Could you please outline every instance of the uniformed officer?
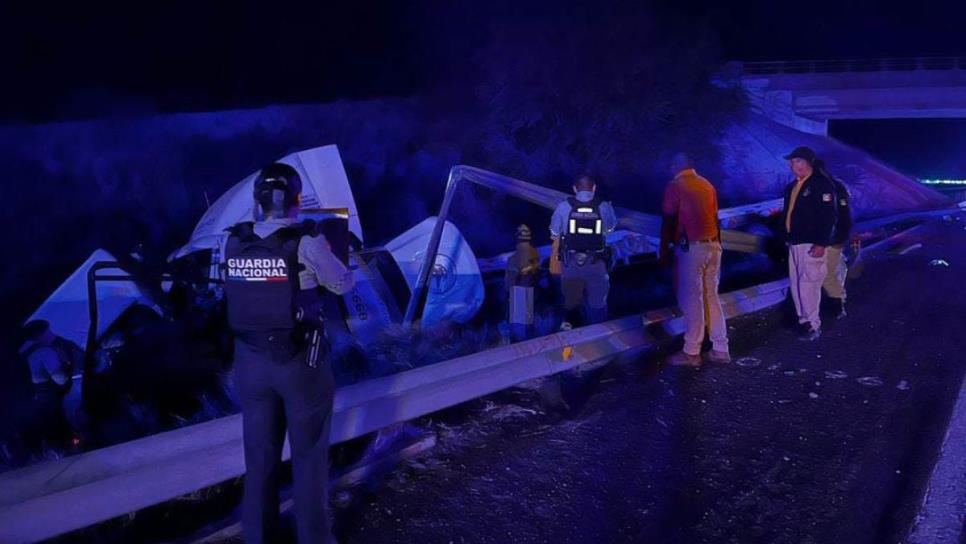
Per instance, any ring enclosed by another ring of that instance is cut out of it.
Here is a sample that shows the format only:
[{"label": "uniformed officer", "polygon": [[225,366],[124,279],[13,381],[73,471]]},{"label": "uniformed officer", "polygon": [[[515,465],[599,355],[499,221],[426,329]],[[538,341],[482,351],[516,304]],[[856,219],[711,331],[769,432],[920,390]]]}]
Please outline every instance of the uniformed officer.
[{"label": "uniformed officer", "polygon": [[838,215],[837,194],[834,183],[819,170],[815,168],[817,157],[813,150],[805,146],[797,148],[785,156],[796,179],[785,188],[783,214],[789,254],[790,289],[800,324],[799,339],[806,341],[813,341],[819,338],[821,333],[821,321],[819,311],[822,287],[827,273],[827,248],[832,245],[834,232]]},{"label": "uniformed officer", "polygon": [[80,382],[83,370],[84,352],[72,342],[54,334],[46,320],[35,320],[26,324],[23,331],[25,339],[18,351],[29,366],[34,395],[31,413],[31,421],[24,436],[30,447],[35,447],[46,438],[52,438],[56,445],[63,445],[70,431],[77,431],[81,425],[80,418]]},{"label": "uniformed officer", "polygon": [[340,295],[353,287],[353,278],[342,262],[335,257],[323,236],[308,236],[297,222],[302,182],[296,170],[287,164],[274,163],[261,170],[254,183],[255,221],[232,226],[224,248],[225,286],[229,324],[235,334],[235,379],[242,411],[246,474],[243,504],[243,524],[246,543],[257,543],[275,540],[279,513],[278,494],[282,448],[287,429],[291,450],[297,536],[300,543],[335,542],[330,529],[327,492],[329,433],[334,387],[333,375],[326,358],[320,314],[320,286]]},{"label": "uniformed officer", "polygon": [[508,308],[508,319],[510,326],[511,337],[516,341],[527,339],[531,335],[534,322],[534,290],[539,278],[540,258],[538,251],[534,248],[531,242],[532,236],[531,229],[524,224],[518,227],[516,231],[516,251],[511,254],[507,262],[505,278],[509,303]]},{"label": "uniformed officer", "polygon": [[554,257],[562,263],[561,288],[563,293],[565,316],[562,328],[569,328],[579,322],[582,307],[587,321],[595,323],[606,320],[609,285],[608,269],[610,257],[605,236],[616,228],[617,220],[611,203],[596,197],[597,183],[595,177],[590,174],[582,174],[573,185],[574,195],[559,204],[552,215],[550,229],[557,251]]},{"label": "uniformed officer", "polygon": [[845,303],[846,299],[846,291],[845,284],[848,273],[847,260],[854,258],[854,254],[847,258],[845,254],[846,244],[850,243],[850,239],[853,222],[849,203],[850,197],[847,187],[839,180],[831,175],[821,159],[816,159],[815,168],[821,171],[835,186],[837,197],[836,203],[838,213],[831,245],[826,249],[827,271],[823,284],[823,288],[828,298],[828,310],[839,319],[846,317]]}]

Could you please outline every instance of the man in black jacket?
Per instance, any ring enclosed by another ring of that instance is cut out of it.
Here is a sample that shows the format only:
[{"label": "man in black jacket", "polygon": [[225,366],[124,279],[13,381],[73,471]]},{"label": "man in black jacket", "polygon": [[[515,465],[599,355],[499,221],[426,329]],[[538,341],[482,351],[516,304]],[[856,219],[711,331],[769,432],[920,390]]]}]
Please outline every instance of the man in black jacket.
[{"label": "man in black jacket", "polygon": [[827,273],[827,259],[826,250],[832,243],[838,215],[836,189],[834,183],[814,166],[818,156],[809,147],[798,147],[785,157],[790,163],[790,167],[797,179],[785,188],[783,216],[785,220],[786,242],[789,248],[789,264],[790,288],[801,328],[799,338],[806,341],[816,340],[821,334],[819,311],[823,283]]}]

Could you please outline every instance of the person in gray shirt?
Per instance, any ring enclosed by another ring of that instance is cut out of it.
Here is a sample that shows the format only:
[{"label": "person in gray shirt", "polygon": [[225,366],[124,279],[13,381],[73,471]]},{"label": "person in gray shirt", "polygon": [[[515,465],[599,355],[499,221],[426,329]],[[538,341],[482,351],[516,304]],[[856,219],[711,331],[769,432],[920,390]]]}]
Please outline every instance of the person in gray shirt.
[{"label": "person in gray shirt", "polygon": [[[609,250],[606,243],[606,236],[616,228],[617,220],[612,204],[596,197],[597,181],[592,174],[582,174],[573,185],[574,195],[559,204],[551,216],[550,230],[557,252],[550,258],[559,260],[562,266],[561,281],[565,314],[561,328],[568,329],[583,321],[594,323],[606,320],[609,285]],[[580,315],[582,308],[584,313],[584,320]]]}]

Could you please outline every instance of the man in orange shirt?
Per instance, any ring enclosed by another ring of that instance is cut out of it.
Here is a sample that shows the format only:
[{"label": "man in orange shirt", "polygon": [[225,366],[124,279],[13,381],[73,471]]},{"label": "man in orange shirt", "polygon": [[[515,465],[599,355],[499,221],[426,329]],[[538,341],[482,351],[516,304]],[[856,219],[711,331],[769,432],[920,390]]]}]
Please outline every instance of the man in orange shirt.
[{"label": "man in orange shirt", "polygon": [[672,158],[671,171],[674,177],[665,189],[662,206],[664,219],[662,227],[661,256],[663,262],[670,261],[672,247],[675,248],[675,266],[677,299],[686,321],[683,350],[670,358],[670,364],[697,367],[701,365],[701,347],[707,326],[713,346],[709,359],[715,362],[729,362],[730,357],[725,319],[718,295],[722,250],[718,217],[718,203],[715,189],[708,180],[697,174],[689,157],[682,152]]}]

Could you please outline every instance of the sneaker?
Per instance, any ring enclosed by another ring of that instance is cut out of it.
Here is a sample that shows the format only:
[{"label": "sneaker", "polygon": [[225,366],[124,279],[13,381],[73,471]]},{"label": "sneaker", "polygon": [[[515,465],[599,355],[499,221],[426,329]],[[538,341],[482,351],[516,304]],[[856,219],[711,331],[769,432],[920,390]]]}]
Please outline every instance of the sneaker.
[{"label": "sneaker", "polygon": [[573,325],[569,322],[565,321],[560,324],[559,331],[562,332],[569,331],[573,329]]},{"label": "sneaker", "polygon": [[691,355],[681,351],[668,358],[668,363],[673,366],[679,366],[700,367],[702,363],[701,356],[699,355]]},{"label": "sneaker", "polygon": [[821,335],[820,329],[816,329],[811,327],[812,326],[808,326],[799,333],[798,338],[800,341],[804,341],[809,342],[817,340]]},{"label": "sneaker", "polygon": [[713,350],[707,353],[707,358],[710,362],[719,363],[730,363],[732,359],[729,353],[726,351]]}]

